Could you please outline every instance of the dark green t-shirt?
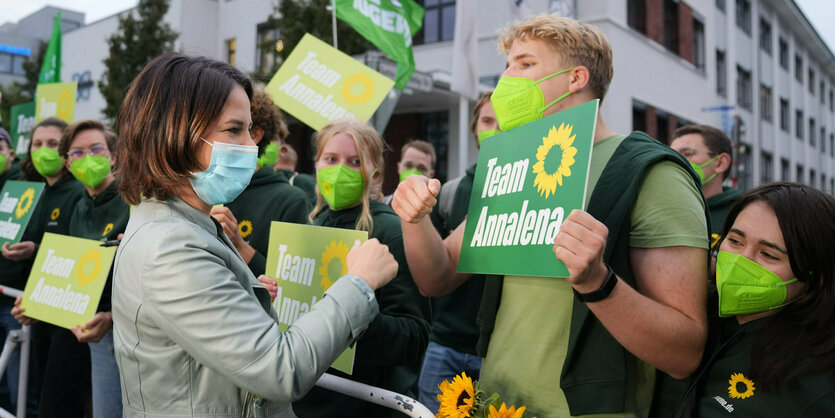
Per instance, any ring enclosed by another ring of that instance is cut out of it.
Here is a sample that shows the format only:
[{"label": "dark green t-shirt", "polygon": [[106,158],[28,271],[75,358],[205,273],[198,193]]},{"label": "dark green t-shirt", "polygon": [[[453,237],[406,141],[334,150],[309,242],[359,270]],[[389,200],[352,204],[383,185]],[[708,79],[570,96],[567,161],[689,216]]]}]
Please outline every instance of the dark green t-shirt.
[{"label": "dark green t-shirt", "polygon": [[249,263],[250,270],[256,277],[266,272],[266,257],[268,252],[270,225],[272,221],[277,221],[304,224],[308,223],[307,217],[310,211],[309,199],[301,189],[291,186],[283,175],[274,172],[271,167],[263,167],[255,173],[246,189],[233,201],[226,204],[233,214],[238,222],[238,227],[243,239],[257,251]]},{"label": "dark green t-shirt", "polygon": [[[410,388],[417,380],[422,359],[428,342],[430,312],[428,299],[421,296],[410,274],[404,251],[400,220],[390,207],[373,199],[369,204],[374,225],[368,238],[375,238],[385,245],[399,264],[398,273],[390,283],[375,292],[380,312],[357,342],[353,374],[349,376],[330,368],[328,373],[399,393],[410,394]],[[301,417],[326,417],[349,416],[366,417],[403,416],[396,411],[320,388],[314,387],[304,398],[293,404],[294,412]],[[361,206],[336,211],[326,209],[317,215],[313,224],[346,229],[354,229],[361,212]]]}]

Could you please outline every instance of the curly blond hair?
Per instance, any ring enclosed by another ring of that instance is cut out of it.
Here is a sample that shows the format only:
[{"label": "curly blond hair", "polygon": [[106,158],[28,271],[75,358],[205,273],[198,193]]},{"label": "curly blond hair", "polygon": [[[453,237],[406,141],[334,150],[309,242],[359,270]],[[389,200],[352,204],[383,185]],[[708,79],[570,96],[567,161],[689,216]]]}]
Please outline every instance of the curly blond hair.
[{"label": "curly blond hair", "polygon": [[515,40],[531,38],[545,41],[550,46],[561,56],[562,60],[560,64],[567,67],[581,65],[586,67],[590,74],[589,86],[596,97],[602,101],[605,96],[613,76],[613,55],[611,46],[605,35],[595,26],[572,19],[553,15],[539,15],[527,20],[514,21],[504,28],[500,34],[498,47],[501,52],[507,53]]}]

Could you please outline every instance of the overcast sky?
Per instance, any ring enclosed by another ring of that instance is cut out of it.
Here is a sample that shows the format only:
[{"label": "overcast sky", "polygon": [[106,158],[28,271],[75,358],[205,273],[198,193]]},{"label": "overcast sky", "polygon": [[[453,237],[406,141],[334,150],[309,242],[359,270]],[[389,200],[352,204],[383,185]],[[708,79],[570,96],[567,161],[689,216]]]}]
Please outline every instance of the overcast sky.
[{"label": "overcast sky", "polygon": [[[134,6],[139,2],[135,0],[24,0],[0,0],[0,24],[10,20],[14,22],[48,4],[59,5],[64,8],[85,13],[85,21],[89,23],[114,14]],[[835,0],[795,0],[821,36],[827,43],[831,50],[835,51],[835,25],[832,24],[832,20],[835,16]]]}]

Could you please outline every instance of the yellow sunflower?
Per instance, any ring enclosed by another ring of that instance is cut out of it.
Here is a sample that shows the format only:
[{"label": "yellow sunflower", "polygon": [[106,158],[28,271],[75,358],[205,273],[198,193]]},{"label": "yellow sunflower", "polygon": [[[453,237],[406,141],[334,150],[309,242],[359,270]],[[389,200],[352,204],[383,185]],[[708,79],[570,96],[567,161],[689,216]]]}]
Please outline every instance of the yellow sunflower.
[{"label": "yellow sunflower", "polygon": [[736,373],[731,375],[729,382],[729,397],[737,399],[745,399],[754,395],[755,387],[754,381],[747,379],[742,373]]},{"label": "yellow sunflower", "polygon": [[[85,286],[94,280],[95,280],[101,271],[102,266],[101,253],[95,249],[91,249],[79,259],[78,270],[76,275],[80,283]],[[92,268],[87,268],[89,263],[92,263]]]},{"label": "yellow sunflower", "polygon": [[526,407],[522,407],[517,410],[513,405],[508,409],[505,403],[503,402],[498,410],[492,405],[489,406],[489,410],[487,418],[522,418]]},{"label": "yellow sunflower", "polygon": [[[21,196],[18,201],[15,211],[15,215],[18,219],[24,216],[29,210],[34,202],[35,192],[34,188],[27,188]],[[26,203],[24,206],[24,201]]]},{"label": "yellow sunflower", "polygon": [[341,92],[347,103],[352,104],[362,104],[368,102],[373,97],[374,81],[367,75],[360,73],[349,75],[343,85]]},{"label": "yellow sunflower", "polygon": [[56,220],[60,215],[60,208],[56,208],[52,211],[51,216],[51,220]]},{"label": "yellow sunflower", "polygon": [[242,220],[239,224],[239,231],[241,235],[241,237],[245,239],[247,238],[252,234],[253,230],[253,225],[251,221],[247,220]]},{"label": "yellow sunflower", "polygon": [[442,393],[436,396],[440,403],[440,407],[436,417],[439,418],[460,418],[471,417],[470,413],[473,408],[475,400],[475,393],[472,379],[462,372],[461,375],[455,376],[452,382],[445,380],[438,386]]},{"label": "yellow sunflower", "polygon": [[[536,176],[534,183],[539,193],[547,199],[551,195],[555,195],[557,186],[563,186],[563,178],[572,176],[570,167],[576,162],[574,158],[578,151],[573,145],[576,135],[572,135],[573,126],[562,123],[558,130],[554,125],[549,131],[547,137],[543,137],[543,144],[538,147],[536,155],[537,161],[532,168]],[[560,148],[559,154],[551,155],[556,147]],[[549,167],[545,168],[547,158]]]},{"label": "yellow sunflower", "polygon": [[[321,258],[321,267],[319,268],[319,272],[321,279],[320,284],[325,292],[332,285],[335,279],[347,273],[347,255],[350,249],[346,244],[341,241],[332,241],[325,249]],[[333,280],[330,276],[329,272],[331,261],[338,260],[341,264],[341,268],[339,273]]]}]

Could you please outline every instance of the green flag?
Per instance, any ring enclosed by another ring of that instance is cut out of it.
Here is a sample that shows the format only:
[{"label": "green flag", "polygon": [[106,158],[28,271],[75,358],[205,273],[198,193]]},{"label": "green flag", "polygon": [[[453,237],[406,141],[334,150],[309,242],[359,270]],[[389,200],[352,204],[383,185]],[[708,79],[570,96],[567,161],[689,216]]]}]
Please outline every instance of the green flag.
[{"label": "green flag", "polygon": [[61,19],[61,12],[59,11],[55,17],[51,38],[45,53],[39,79],[39,84],[53,83],[60,82],[61,56],[61,29],[60,25]]},{"label": "green flag", "polygon": [[337,17],[352,26],[355,30],[398,63],[395,83],[395,87],[402,90],[407,84],[415,70],[415,65],[412,47],[412,37],[421,29],[424,13],[424,9],[412,0],[335,0],[336,11]]}]

